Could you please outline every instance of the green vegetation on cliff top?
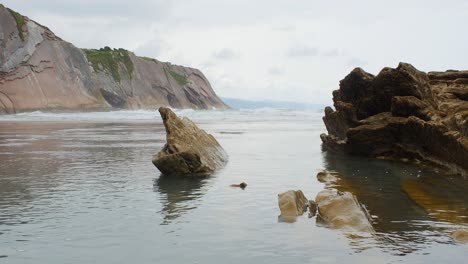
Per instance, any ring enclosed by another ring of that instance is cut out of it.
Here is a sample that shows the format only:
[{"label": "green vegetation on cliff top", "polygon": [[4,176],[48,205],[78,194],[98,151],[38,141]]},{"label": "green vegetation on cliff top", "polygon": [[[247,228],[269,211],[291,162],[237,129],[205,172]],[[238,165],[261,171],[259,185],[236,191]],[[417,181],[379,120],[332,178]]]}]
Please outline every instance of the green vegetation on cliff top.
[{"label": "green vegetation on cliff top", "polygon": [[[20,14],[9,8],[6,8],[15,19],[19,36],[23,42],[25,39],[24,40],[23,26],[25,23],[24,17]],[[5,10],[5,6],[1,4],[0,3],[0,8],[4,8]]]},{"label": "green vegetation on cliff top", "polygon": [[107,46],[98,50],[94,49],[83,49],[86,55],[88,60],[91,64],[93,68],[96,72],[105,72],[110,73],[115,81],[120,83],[121,79],[121,76],[119,72],[119,65],[120,63],[124,65],[127,72],[131,80],[133,78],[134,66],[132,61],[129,55],[129,51],[122,49],[112,49]]},{"label": "green vegetation on cliff top", "polygon": [[156,59],[148,57],[147,57],[142,56],[138,57],[148,62],[151,62],[158,63],[158,61]]}]

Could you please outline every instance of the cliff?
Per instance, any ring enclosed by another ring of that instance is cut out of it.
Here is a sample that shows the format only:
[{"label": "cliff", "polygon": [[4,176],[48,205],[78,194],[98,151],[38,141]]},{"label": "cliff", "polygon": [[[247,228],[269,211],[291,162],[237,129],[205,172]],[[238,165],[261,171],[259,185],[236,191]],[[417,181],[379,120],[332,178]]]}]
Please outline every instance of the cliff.
[{"label": "cliff", "polygon": [[0,113],[13,113],[38,110],[102,110],[118,108],[125,109],[156,108],[160,106],[168,106],[176,108],[210,109],[227,107],[215,93],[203,73],[196,69],[164,63],[151,58],[139,57],[127,50],[106,48],[96,50],[82,50],[59,38],[47,28],[28,18],[0,5]]},{"label": "cliff", "polygon": [[428,167],[433,168],[442,173],[468,175],[468,71],[422,72],[416,69],[411,64],[400,63],[396,69],[385,68],[376,76],[368,73],[359,68],[355,69],[340,82],[340,89],[333,92],[334,110],[330,107],[325,108],[324,122],[329,134],[321,134],[323,145],[328,150],[385,159],[393,159],[416,163]]}]

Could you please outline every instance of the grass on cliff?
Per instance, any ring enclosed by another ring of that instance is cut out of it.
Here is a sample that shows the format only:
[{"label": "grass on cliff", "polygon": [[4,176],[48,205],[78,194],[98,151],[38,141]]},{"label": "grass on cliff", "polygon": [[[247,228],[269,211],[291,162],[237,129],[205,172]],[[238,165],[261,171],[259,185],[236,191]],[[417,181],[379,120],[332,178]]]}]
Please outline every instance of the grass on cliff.
[{"label": "grass on cliff", "polygon": [[[172,77],[179,85],[183,86],[189,83],[187,77],[174,71],[170,69],[167,69],[167,70]],[[164,67],[164,70],[166,70],[166,67]]]},{"label": "grass on cliff", "polygon": [[151,62],[158,63],[158,61],[156,59],[142,56],[143,57],[138,57],[148,62]]},{"label": "grass on cliff", "polygon": [[[20,14],[9,8],[6,8],[15,19],[19,36],[23,42],[25,39],[23,31],[23,26],[25,23],[24,17]],[[0,3],[0,8],[4,8],[6,7],[1,4]]]},{"label": "grass on cliff", "polygon": [[133,78],[134,70],[134,66],[132,61],[127,50],[123,49],[112,49],[108,47],[105,47],[98,50],[94,49],[83,49],[86,55],[88,60],[91,64],[93,68],[96,72],[106,72],[110,74],[116,82],[121,82],[121,76],[119,72],[119,65],[120,63],[124,65],[127,72],[131,80]]}]

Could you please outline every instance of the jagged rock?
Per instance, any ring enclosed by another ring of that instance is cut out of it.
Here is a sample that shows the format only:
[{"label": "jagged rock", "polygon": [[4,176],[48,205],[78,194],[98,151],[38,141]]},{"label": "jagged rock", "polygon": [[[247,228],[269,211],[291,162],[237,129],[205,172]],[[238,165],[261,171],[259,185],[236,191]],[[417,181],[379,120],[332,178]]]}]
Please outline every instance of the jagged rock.
[{"label": "jagged rock", "polygon": [[153,157],[153,164],[165,175],[183,175],[206,176],[223,167],[226,163],[228,159],[227,154],[214,137],[203,130],[198,128],[192,121],[185,117],[181,119],[173,112],[169,108],[161,107],[159,109],[166,131],[166,138],[167,142],[162,150]]},{"label": "jagged rock", "polygon": [[451,237],[455,240],[459,242],[466,243],[468,243],[468,229],[459,229],[461,230],[457,230],[453,232],[452,231]]},{"label": "jagged rock", "polygon": [[354,70],[340,82],[340,89],[333,92],[334,110],[327,106],[323,120],[329,133],[320,135],[324,146],[328,150],[385,159],[393,159],[409,161],[440,170],[452,174],[468,175],[468,71],[454,71],[426,73],[419,71],[409,64],[401,63],[396,69],[384,68],[376,77],[358,68]]},{"label": "jagged rock", "polygon": [[[192,68],[174,65],[143,57],[139,57],[127,50],[106,48],[98,50],[81,50],[56,36],[52,31],[30,19],[0,5],[0,114],[40,110],[103,110],[117,108],[135,109],[146,108],[153,109],[157,106],[170,106],[176,108],[210,109],[227,107],[214,92],[210,84],[201,71]],[[19,25],[13,14],[17,15],[18,21],[24,24]]]},{"label": "jagged rock", "polygon": [[294,217],[302,215],[307,209],[308,201],[301,190],[293,191],[295,190],[289,190],[289,191],[278,194],[278,204],[281,212],[281,216],[286,217]]},{"label": "jagged rock", "polygon": [[318,216],[332,228],[349,229],[355,231],[373,233],[374,230],[370,221],[367,213],[357,200],[355,196],[348,192],[338,192],[335,190],[323,190],[317,194],[315,202],[316,201],[318,208]]}]

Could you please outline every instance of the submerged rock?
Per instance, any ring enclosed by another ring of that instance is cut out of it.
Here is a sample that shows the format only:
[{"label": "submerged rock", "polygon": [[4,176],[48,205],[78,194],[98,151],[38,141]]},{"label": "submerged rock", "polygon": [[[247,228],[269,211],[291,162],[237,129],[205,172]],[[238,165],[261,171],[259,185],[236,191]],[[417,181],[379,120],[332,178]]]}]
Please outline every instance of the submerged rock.
[{"label": "submerged rock", "polygon": [[350,229],[355,231],[373,233],[374,231],[372,225],[366,212],[357,200],[355,196],[348,192],[338,192],[334,190],[324,190],[316,195],[316,201],[318,208],[318,216],[327,224],[333,228]]},{"label": "submerged rock", "polygon": [[166,138],[167,142],[161,151],[153,156],[153,164],[165,175],[183,175],[206,176],[223,167],[226,163],[228,159],[228,155],[213,136],[198,128],[192,121],[185,117],[181,119],[173,112],[169,108],[161,107],[159,109],[166,131]]},{"label": "submerged rock", "polygon": [[330,172],[326,171],[322,171],[317,174],[317,180],[322,183],[329,184],[334,183],[339,180],[338,179],[336,176],[331,174]]},{"label": "submerged rock", "polygon": [[376,76],[368,73],[359,68],[355,69],[340,82],[340,89],[333,92],[334,110],[327,106],[323,120],[329,133],[321,135],[324,147],[329,150],[378,158],[403,160],[441,169],[452,174],[468,175],[468,71],[430,72],[426,73],[419,71],[409,64],[401,63],[396,69],[385,68]]},{"label": "submerged rock", "polygon": [[459,229],[461,230],[457,230],[452,233],[451,236],[453,239],[459,242],[466,243],[468,243],[468,229]]},{"label": "submerged rock", "polygon": [[289,190],[289,191],[278,194],[278,203],[281,213],[281,217],[294,217],[302,215],[307,209],[308,203],[308,199],[306,198],[301,190],[293,191],[295,190]]}]

